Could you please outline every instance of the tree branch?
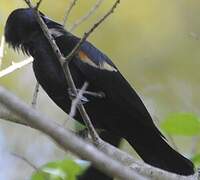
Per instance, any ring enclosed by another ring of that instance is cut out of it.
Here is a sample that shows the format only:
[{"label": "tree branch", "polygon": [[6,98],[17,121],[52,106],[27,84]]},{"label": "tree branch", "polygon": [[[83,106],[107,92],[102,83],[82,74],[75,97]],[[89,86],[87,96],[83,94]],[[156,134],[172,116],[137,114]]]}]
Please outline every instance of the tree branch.
[{"label": "tree branch", "polygon": [[70,4],[64,15],[64,16],[63,20],[64,18],[63,22],[63,26],[65,26],[71,11],[72,11],[73,7],[77,4],[75,3],[79,0],[71,0]]},{"label": "tree branch", "polygon": [[5,37],[3,36],[1,37],[0,50],[0,68],[1,70],[2,61],[4,53]]},{"label": "tree branch", "polygon": [[35,108],[36,108],[38,95],[39,91],[39,86],[40,86],[38,82],[36,82],[36,83],[33,95],[32,103],[32,107]]},{"label": "tree branch", "polygon": [[[71,139],[71,136],[76,136],[71,132],[63,128],[63,126],[57,124],[52,120],[41,114],[22,102],[16,97],[0,86],[0,101],[2,105],[0,107],[0,118],[4,117],[9,121],[16,122],[12,120],[10,120],[13,116],[13,119],[17,119],[16,123],[19,123],[27,126],[27,125],[40,131],[48,135],[54,139],[60,146],[66,150],[73,152],[83,158],[89,160],[93,162],[93,156],[98,156],[98,152],[102,152],[111,158],[115,159],[115,161],[123,163],[124,167],[128,168],[129,167],[136,172],[141,175],[145,177],[149,177],[154,180],[161,180],[159,179],[166,180],[198,180],[198,172],[191,176],[182,176],[159,169],[151,166],[145,163],[136,161],[131,156],[117,148],[105,142],[97,147],[99,151],[97,151],[92,155],[92,159],[88,158],[90,151],[90,144],[88,153],[85,152],[86,149],[86,152],[88,148],[83,150],[78,146],[72,145],[75,148],[80,148],[75,151],[70,148],[66,148],[66,146],[71,146],[71,142],[72,143],[77,143],[81,146],[85,146],[89,144],[79,144],[79,140]],[[6,109],[6,113],[10,114],[5,114],[1,109]],[[81,152],[76,153],[79,149]],[[88,155],[85,158],[85,153]],[[66,134],[67,132],[67,140],[66,138]],[[83,156],[79,155],[83,153]],[[3,116],[2,113],[6,115]],[[105,172],[104,170],[101,171]]]},{"label": "tree branch", "polygon": [[104,0],[97,0],[97,1],[87,13],[88,14],[86,14],[78,20],[73,23],[75,24],[72,24],[72,25],[69,29],[70,32],[74,31],[77,27],[85,21],[90,18],[90,15],[91,17],[94,13],[100,6]]},{"label": "tree branch", "polygon": [[106,155],[90,144],[85,142],[81,139],[76,136],[69,131],[60,126],[53,120],[43,115],[27,105],[15,96],[7,91],[5,88],[0,87],[0,102],[23,120],[35,128],[46,134],[53,139],[54,139],[57,144],[61,146],[64,150],[68,151],[68,150],[74,153],[84,159],[91,161],[95,167],[104,172],[108,175],[112,177],[123,179],[131,180],[135,179],[139,180],[140,179],[144,179],[134,171],[126,167],[117,161]]},{"label": "tree branch", "polygon": [[[37,10],[36,13],[36,18],[38,21],[45,35],[49,41],[52,46],[54,51],[58,58],[64,70],[66,77],[66,78],[69,83],[71,79],[73,84],[73,78],[72,80],[71,76],[66,76],[70,74],[71,75],[69,70],[68,63],[71,59],[76,53],[79,49],[82,44],[97,27],[113,12],[120,0],[117,0],[111,9],[93,26],[89,31],[85,33],[83,37],[69,55],[65,58],[63,57],[58,48],[55,42],[55,41],[50,34],[49,35],[48,29],[40,17],[40,16]],[[61,137],[56,135],[56,137],[54,137],[50,136],[55,139],[53,140],[57,140],[57,142],[65,148],[67,148],[67,147],[71,150],[73,150],[73,148],[69,147],[69,144],[68,145],[64,144],[63,146],[63,143],[67,141],[69,143],[71,143],[67,140],[69,139],[60,139],[57,137]],[[85,110],[83,106],[81,104],[78,106],[80,113],[82,108],[83,112],[84,115],[83,118],[84,120],[88,120],[87,113],[83,111]],[[59,135],[63,135],[64,132],[62,128],[57,125],[57,129],[59,133]],[[170,175],[172,174],[172,176],[169,176],[169,179],[173,176],[178,179],[182,178],[183,179],[186,177],[175,175],[176,174],[169,173]],[[43,129],[46,134],[50,133],[50,130],[53,130],[51,124],[50,125],[51,128],[48,127],[47,130]],[[104,145],[102,146],[97,146],[100,147],[102,150],[108,144],[104,143],[99,145]],[[74,94],[77,95],[77,91],[75,85],[74,88],[72,88]],[[23,111],[23,113],[19,111],[15,111],[15,112],[22,113],[22,116],[25,115]],[[155,171],[153,172],[158,172],[154,169],[158,169],[156,168],[150,167]],[[166,173],[165,171],[159,170],[159,172]],[[95,164],[97,163],[95,160],[94,164],[99,168],[99,166]],[[79,150],[75,150],[75,151],[78,155],[80,152],[76,152]],[[37,123],[36,126],[34,123],[34,126],[39,128]],[[107,153],[109,154],[110,153],[110,149],[106,149],[109,151]],[[149,175],[151,175],[152,172],[148,171]],[[111,173],[104,169],[105,171],[103,172]],[[87,154],[89,157],[88,153],[87,153],[82,156],[86,157],[84,156]],[[133,175],[132,178],[130,176],[128,179],[130,178],[133,179]],[[147,173],[147,172],[144,172],[144,174]],[[188,180],[189,177],[187,177],[187,180]],[[39,118],[38,116],[35,117]],[[31,118],[30,115],[29,118]],[[113,153],[112,151],[111,155]],[[191,177],[194,178],[194,176]],[[69,135],[68,138],[70,137]],[[1,100],[1,96],[0,98]]]},{"label": "tree branch", "polygon": [[[54,39],[51,35],[48,30],[48,28],[40,16],[39,12],[34,7],[35,11],[36,18],[44,34],[48,40],[52,47],[59,61],[63,68],[64,73],[69,87],[76,96],[77,96],[77,90],[71,75],[70,70],[68,66],[68,63],[76,53],[79,49],[82,44],[97,27],[111,14],[115,11],[114,10],[120,2],[120,0],[117,0],[109,11],[86,33],[85,33],[83,37],[69,55],[65,58],[62,55],[59,49],[56,44],[55,40]],[[93,126],[87,113],[83,105],[82,104],[78,104],[78,109],[83,119],[85,124],[89,131],[94,143],[97,144],[103,143],[102,142],[102,141],[99,137]],[[26,0],[25,2],[32,8],[34,6],[29,3],[31,2]]]},{"label": "tree branch", "polygon": [[0,119],[2,119],[10,122],[15,123],[22,125],[28,126],[28,124],[24,121],[22,120],[7,108],[1,104],[0,107]]},{"label": "tree branch", "polygon": [[10,152],[10,156],[11,155],[15,157],[24,162],[34,169],[36,171],[40,170],[39,169],[38,167],[25,157],[22,156],[16,153],[12,152]]},{"label": "tree branch", "polygon": [[[76,97],[77,95],[77,90],[71,74],[68,64],[69,61],[66,61],[67,58],[64,58],[61,53],[59,49],[56,44],[55,40],[54,39],[51,35],[48,30],[48,28],[40,16],[39,12],[36,10],[35,12],[36,18],[39,24],[44,33],[44,34],[50,43],[59,61],[60,62],[63,69],[64,74],[68,84],[68,86],[72,91],[72,92]],[[78,104],[77,108],[78,108],[81,115],[83,119],[85,124],[88,129],[95,144],[99,144],[101,141],[93,126],[87,113],[83,105],[82,104]]]},{"label": "tree branch", "polygon": [[71,60],[74,55],[76,54],[80,47],[84,42],[93,32],[98,26],[99,28],[99,25],[103,22],[113,13],[117,6],[120,2],[120,0],[116,0],[116,2],[114,4],[104,16],[96,23],[92,26],[88,32],[84,33],[84,35],[81,39],[77,44],[75,47],[69,54],[65,59],[66,62]]},{"label": "tree branch", "polygon": [[24,0],[27,5],[31,8],[34,8],[34,6],[32,5],[30,0]]},{"label": "tree branch", "polygon": [[20,62],[15,63],[17,62],[12,62],[12,65],[11,65],[5,69],[0,71],[0,78],[13,72],[16,71],[16,70],[21,68],[33,62],[33,58],[31,57],[29,58],[28,58]]},{"label": "tree branch", "polygon": [[[86,33],[85,33],[83,37],[69,55],[65,58],[62,55],[59,49],[56,44],[55,40],[54,39],[51,35],[48,30],[48,28],[40,16],[39,12],[34,7],[35,11],[36,19],[38,22],[44,34],[48,40],[52,47],[59,61],[63,68],[64,73],[69,87],[76,96],[77,96],[77,90],[71,75],[70,70],[68,66],[68,63],[76,53],[79,49],[82,44],[97,27],[111,14],[115,11],[114,10],[120,2],[120,0],[117,0],[109,11]],[[83,105],[82,104],[78,104],[78,109],[83,119],[85,124],[89,131],[94,143],[97,144],[103,143],[102,142],[102,141],[99,137],[93,126],[87,113]],[[30,4],[30,0],[27,4],[32,8],[34,6]],[[24,1],[27,2],[27,1],[28,0]]]},{"label": "tree branch", "polygon": [[81,99],[83,96],[84,92],[87,88],[89,84],[86,82],[85,82],[81,89],[78,93],[75,99],[72,100],[71,110],[70,111],[69,115],[70,117],[74,117],[76,113],[77,106],[80,102],[81,104]]}]

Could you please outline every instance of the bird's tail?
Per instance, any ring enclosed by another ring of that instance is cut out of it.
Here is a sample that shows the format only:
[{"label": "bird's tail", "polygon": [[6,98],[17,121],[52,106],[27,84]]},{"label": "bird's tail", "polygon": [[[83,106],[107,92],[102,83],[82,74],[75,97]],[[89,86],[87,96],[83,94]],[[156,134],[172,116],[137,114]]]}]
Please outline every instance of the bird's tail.
[{"label": "bird's tail", "polygon": [[128,142],[130,143],[142,159],[147,163],[151,165],[170,172],[176,173],[182,175],[189,175],[194,174],[194,167],[192,162],[186,158],[170,147],[160,134],[156,132],[151,131],[147,128],[142,131],[135,132],[134,136],[130,137],[127,137]]}]

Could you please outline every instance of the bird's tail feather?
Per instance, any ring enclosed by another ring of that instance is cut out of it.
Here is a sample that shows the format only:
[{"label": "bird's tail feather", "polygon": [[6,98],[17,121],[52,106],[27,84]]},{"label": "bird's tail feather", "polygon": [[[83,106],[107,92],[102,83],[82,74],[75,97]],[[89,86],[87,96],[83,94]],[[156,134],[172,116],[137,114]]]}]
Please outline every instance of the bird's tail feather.
[{"label": "bird's tail feather", "polygon": [[153,166],[160,168],[164,170],[182,175],[190,175],[194,173],[194,168],[192,162],[186,158],[170,147],[167,143],[159,134],[152,131],[149,131],[147,127],[147,130],[136,132],[135,131],[135,135],[131,137],[127,137],[128,142],[130,143],[142,159],[147,163]]}]

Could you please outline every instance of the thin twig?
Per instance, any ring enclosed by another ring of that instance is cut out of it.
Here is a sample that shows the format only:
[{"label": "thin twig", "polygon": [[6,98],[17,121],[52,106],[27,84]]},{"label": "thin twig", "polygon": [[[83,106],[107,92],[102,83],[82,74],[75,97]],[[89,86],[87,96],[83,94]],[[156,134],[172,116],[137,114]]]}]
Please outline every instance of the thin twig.
[{"label": "thin twig", "polygon": [[37,81],[36,83],[33,96],[32,103],[32,107],[35,108],[36,108],[38,95],[39,91],[39,84]]},{"label": "thin twig", "polygon": [[84,84],[78,93],[75,99],[72,100],[71,110],[70,111],[69,115],[70,117],[74,117],[76,113],[77,106],[80,102],[81,104],[81,100],[83,96],[83,95],[89,84],[87,83],[89,82],[85,82]]},{"label": "thin twig", "polygon": [[17,62],[12,62],[12,65],[11,65],[5,69],[0,71],[0,78],[13,72],[16,70],[21,68],[33,62],[33,58],[31,57],[29,58],[28,58],[20,62],[15,63]]},{"label": "thin twig", "polygon": [[[45,36],[48,40],[51,46],[63,69],[63,71],[69,87],[71,89],[75,96],[77,96],[77,92],[76,87],[72,78],[68,65],[69,64],[64,62],[70,62],[65,60],[67,59],[63,57],[55,41],[55,40],[49,32],[47,25],[44,22],[39,13],[37,9],[34,8],[35,12],[36,19],[40,26]],[[94,143],[98,145],[99,144],[101,144],[101,140],[98,135],[94,128],[86,111],[83,105],[82,104],[78,104],[78,108],[86,126],[87,127],[90,134]],[[33,6],[32,4],[28,4],[31,2],[27,0],[25,0],[25,1],[31,9]],[[78,51],[78,48],[77,49]]]},{"label": "thin twig", "polygon": [[[89,31],[85,33],[83,37],[76,46],[66,58],[63,57],[54,39],[49,32],[47,25],[45,24],[40,16],[40,15],[36,8],[35,10],[36,20],[37,20],[44,34],[48,40],[53,49],[54,52],[57,57],[63,68],[64,73],[69,87],[71,89],[75,96],[77,96],[77,90],[71,75],[68,63],[71,59],[76,53],[79,49],[82,44],[97,27],[111,14],[115,11],[114,10],[120,2],[120,0],[116,0],[116,1],[110,10],[96,23],[94,25]],[[101,144],[101,140],[98,135],[94,128],[86,111],[83,105],[82,104],[78,104],[78,109],[88,130],[89,131],[94,143],[97,144]]]},{"label": "thin twig", "polygon": [[18,154],[13,152],[10,152],[10,156],[11,155],[23,161],[33,168],[36,172],[37,171],[40,169],[38,167],[31,162],[29,162],[31,161],[21,155]]},{"label": "thin twig", "polygon": [[[35,88],[32,101],[32,107],[35,108],[36,108],[38,94],[39,92],[39,84],[37,81]],[[29,7],[31,8],[35,8],[37,11],[42,2],[42,0],[40,0],[37,2],[35,7],[31,4],[30,0],[24,0]]]},{"label": "thin twig", "polygon": [[24,0],[27,5],[31,8],[33,8],[38,9],[40,5],[42,2],[42,0],[38,0],[38,1],[35,6],[33,5],[32,4],[30,0]]},{"label": "thin twig", "polygon": [[2,61],[4,54],[4,48],[5,42],[5,38],[6,37],[2,36],[0,46],[0,68],[1,70]]},{"label": "thin twig", "polygon": [[63,22],[63,26],[65,26],[71,11],[72,11],[73,7],[77,4],[75,3],[79,0],[71,0],[70,4],[66,11],[64,15]]},{"label": "thin twig", "polygon": [[[66,129],[62,126],[58,125],[56,120],[53,120],[45,115],[40,113],[21,101],[20,99],[13,95],[6,89],[0,87],[0,106],[6,107],[10,113],[10,114],[15,115],[25,122],[30,125],[30,127],[34,128],[46,134],[51,137],[63,148],[67,151],[69,150],[74,153],[85,159],[92,161],[96,167],[101,164],[103,172],[107,172],[111,170],[110,168],[115,168],[114,173],[113,171],[115,177],[115,173],[120,174],[126,174],[124,171],[125,165],[127,169],[129,166],[135,173],[135,171],[145,177],[149,177],[150,179],[175,180],[197,180],[198,172],[193,175],[189,176],[183,176],[175,174],[153,167],[142,162],[135,161],[133,157],[111,145],[105,142],[105,144],[101,148],[97,147],[96,152],[91,152],[94,150],[94,146],[92,146],[85,142],[84,145],[82,140],[74,135],[70,130]],[[112,160],[117,160],[115,161],[123,163],[122,169],[117,169],[116,165],[113,166]],[[99,157],[99,153],[103,153],[108,156],[104,158],[103,157]],[[131,180],[134,178],[138,180],[133,173]],[[118,170],[122,170],[122,172],[117,172]],[[123,179],[128,179],[124,177]]]},{"label": "thin twig", "polygon": [[74,31],[78,26],[91,17],[100,6],[104,0],[97,0],[97,1],[87,13],[88,14],[86,14],[78,20],[74,22],[74,23],[69,29],[70,32]]},{"label": "thin twig", "polygon": [[30,8],[34,8],[35,7],[31,4],[30,0],[24,0],[25,2]]},{"label": "thin twig", "polygon": [[[21,119],[21,118],[12,112],[7,108],[0,103],[0,118],[1,120],[5,120],[5,121],[19,125],[22,125],[26,127],[33,128],[32,126],[27,123],[28,122]],[[75,132],[77,131],[68,130],[71,132],[79,136],[81,136],[81,135],[80,131]],[[99,129],[98,132],[100,131],[101,132]]]},{"label": "thin twig", "polygon": [[[84,104],[77,104],[77,107],[86,126],[92,138],[94,144],[98,145],[101,144],[102,140],[100,138],[93,125],[92,124],[87,112],[86,111],[83,105]],[[67,61],[63,66],[63,70],[68,83],[68,85],[71,89],[75,96],[77,97],[77,90],[71,74],[68,64],[69,61]]]},{"label": "thin twig", "polygon": [[116,0],[116,1],[109,11],[96,23],[93,26],[88,32],[84,33],[84,35],[81,39],[77,44],[75,47],[69,54],[66,58],[66,61],[68,61],[72,59],[72,58],[76,53],[79,49],[80,47],[84,42],[97,27],[110,15],[113,13],[117,6],[120,2],[120,0]]},{"label": "thin twig", "polygon": [[[100,98],[104,98],[105,96],[106,95],[102,92],[94,92],[88,91],[84,91],[84,95],[90,95],[94,97]],[[77,89],[77,92],[81,91],[79,90],[81,89]]]},{"label": "thin twig", "polygon": [[138,173],[130,169],[115,159],[116,154],[112,158],[88,143],[84,141],[80,138],[76,136],[68,130],[61,126],[56,123],[56,121],[35,110],[20,100],[20,99],[13,95],[7,90],[1,87],[0,88],[0,103],[2,104],[12,112],[28,123],[33,127],[46,134],[50,137],[67,152],[70,151],[74,153],[84,159],[88,160],[92,162],[94,166],[106,174],[119,179],[133,180],[134,179],[139,179],[142,177]]},{"label": "thin twig", "polygon": [[[65,63],[63,64],[62,64],[65,75],[68,82],[68,85],[71,89],[73,93],[77,96],[77,92],[76,87],[72,78],[68,64],[69,62],[78,51],[80,47],[84,42],[97,27],[111,14],[112,14],[117,6],[120,2],[120,0],[116,0],[116,1],[109,11],[96,23],[93,26],[89,31],[84,34],[84,35],[74,48],[65,59]],[[102,142],[94,128],[88,115],[83,105],[79,103],[77,107],[83,119],[85,124],[89,131],[93,141],[96,145],[101,144],[101,142]]]},{"label": "thin twig", "polygon": [[[57,57],[63,68],[64,73],[67,81],[68,83],[69,88],[71,89],[75,96],[77,96],[77,91],[73,80],[67,63],[64,62],[66,62],[64,57],[62,55],[57,45],[56,44],[54,39],[49,32],[48,28],[40,16],[39,12],[35,9],[36,20],[37,20],[44,34],[48,40],[53,49],[53,50]],[[83,105],[79,103],[78,108],[88,130],[89,131],[94,143],[96,144],[100,144],[101,141],[93,126],[87,113]]]},{"label": "thin twig", "polygon": [[37,10],[42,2],[42,0],[40,0],[36,3],[36,7],[35,7]]},{"label": "thin twig", "polygon": [[63,66],[64,62],[65,62],[65,58],[63,57],[61,52],[56,43],[55,40],[50,33],[47,26],[44,22],[42,18],[41,18],[39,13],[36,9],[35,12],[36,19],[38,22],[45,36],[49,42],[55,54],[62,66]]}]

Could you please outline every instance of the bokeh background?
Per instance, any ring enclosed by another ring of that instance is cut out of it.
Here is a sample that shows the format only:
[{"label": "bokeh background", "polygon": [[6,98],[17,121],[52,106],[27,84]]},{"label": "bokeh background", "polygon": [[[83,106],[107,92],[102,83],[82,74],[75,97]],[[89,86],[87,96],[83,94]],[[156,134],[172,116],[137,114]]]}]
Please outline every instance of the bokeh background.
[{"label": "bokeh background", "polygon": [[[156,120],[158,124],[172,113],[187,112],[199,115],[200,99],[199,93],[200,89],[199,83],[200,77],[199,69],[200,65],[200,2],[193,0],[122,0],[115,12],[90,36],[89,41],[90,41],[109,56],[140,95],[151,114]],[[50,161],[64,158],[67,155],[48,138],[39,132],[26,127],[6,122],[2,120],[0,124],[0,180],[16,180],[29,179],[33,169],[24,162],[9,153],[14,152],[25,157],[39,167],[45,163]],[[28,103],[31,103],[36,81],[30,64],[22,69],[16,71],[0,79],[0,85],[4,86]],[[62,22],[66,8],[67,8],[70,0],[43,0],[40,9],[51,18],[56,20]],[[49,116],[55,118],[61,123],[66,121],[67,117],[48,97],[41,89],[40,91],[37,108]],[[14,9],[27,6],[22,0],[0,0],[0,36],[3,36],[4,27],[7,17]],[[114,1],[105,1],[98,10],[92,17],[77,28],[74,32],[76,35],[80,36],[93,25],[93,23],[107,11]],[[70,27],[74,21],[78,19],[86,13],[96,1],[94,0],[79,0],[76,6],[73,10],[67,22],[66,28]],[[189,157],[191,157],[192,144],[194,137],[174,136],[173,137],[179,151]],[[17,62],[26,58],[23,55],[13,51],[6,46],[1,69],[8,67],[12,61]],[[134,153],[125,141],[121,147],[129,152]],[[74,128],[74,122],[72,121],[67,121],[67,127]]]}]

